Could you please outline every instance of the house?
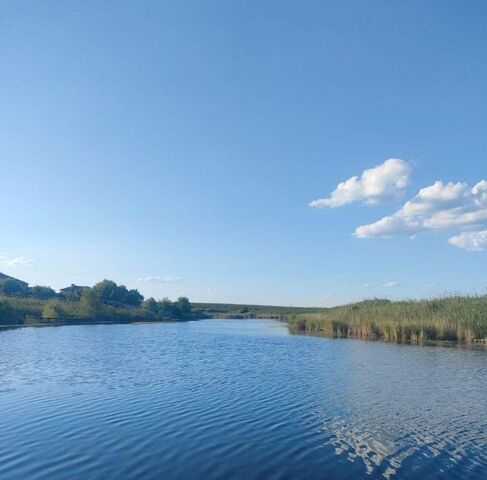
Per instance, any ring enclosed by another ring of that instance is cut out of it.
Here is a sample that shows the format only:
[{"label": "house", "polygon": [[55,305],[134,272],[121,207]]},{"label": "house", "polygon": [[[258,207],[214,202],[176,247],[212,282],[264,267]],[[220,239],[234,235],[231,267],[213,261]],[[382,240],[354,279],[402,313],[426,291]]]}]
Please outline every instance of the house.
[{"label": "house", "polygon": [[29,284],[28,283],[10,276],[2,273],[0,271],[0,282],[2,282],[7,281],[7,280],[16,282],[17,284],[23,288],[27,288]]},{"label": "house", "polygon": [[60,293],[65,295],[68,296],[81,296],[84,290],[91,288],[87,286],[80,286],[73,284],[71,284],[71,286],[61,289],[60,288]]}]

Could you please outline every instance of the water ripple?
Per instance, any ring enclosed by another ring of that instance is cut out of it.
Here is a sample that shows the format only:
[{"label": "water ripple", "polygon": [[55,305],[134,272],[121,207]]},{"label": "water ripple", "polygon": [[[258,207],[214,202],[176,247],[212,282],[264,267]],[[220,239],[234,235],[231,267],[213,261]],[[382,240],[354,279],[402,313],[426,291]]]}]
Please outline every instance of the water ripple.
[{"label": "water ripple", "polygon": [[180,324],[113,325],[10,330],[0,333],[0,474],[2,480],[91,478],[96,479],[244,479],[451,478],[483,479],[487,466],[486,352],[469,349],[408,346],[350,340],[336,340],[290,335],[281,323],[264,321],[205,321]]}]

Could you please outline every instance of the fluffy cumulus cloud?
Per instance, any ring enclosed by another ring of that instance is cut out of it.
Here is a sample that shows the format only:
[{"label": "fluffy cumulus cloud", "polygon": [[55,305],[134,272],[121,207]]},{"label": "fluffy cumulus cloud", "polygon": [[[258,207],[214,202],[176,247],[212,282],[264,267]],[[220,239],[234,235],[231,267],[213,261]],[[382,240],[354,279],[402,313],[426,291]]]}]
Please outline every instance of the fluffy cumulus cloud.
[{"label": "fluffy cumulus cloud", "polygon": [[146,277],[139,278],[138,277],[137,282],[142,283],[177,283],[183,281],[183,278],[179,277],[169,276],[148,276]]},{"label": "fluffy cumulus cloud", "polygon": [[5,265],[11,267],[16,267],[29,265],[35,263],[35,260],[27,258],[23,256],[19,256],[11,258],[10,258],[6,256],[0,256],[0,265]]},{"label": "fluffy cumulus cloud", "polygon": [[312,207],[338,207],[355,202],[363,202],[367,204],[378,204],[388,202],[398,198],[410,181],[411,167],[409,163],[400,159],[391,158],[373,168],[363,171],[360,177],[356,176],[338,184],[336,188],[331,194],[329,198],[320,198],[308,203]]},{"label": "fluffy cumulus cloud", "polygon": [[413,235],[421,231],[447,229],[448,228],[479,225],[487,222],[487,181],[483,180],[471,188],[466,183],[449,183],[445,184],[441,181],[437,181],[432,185],[421,189],[417,195],[403,205],[396,213],[382,218],[374,223],[358,227],[355,232],[356,236],[360,238],[393,236],[398,235]]},{"label": "fluffy cumulus cloud", "polygon": [[449,241],[450,244],[463,249],[470,251],[482,251],[487,248],[487,230],[480,230],[482,231],[464,232],[450,238]]}]

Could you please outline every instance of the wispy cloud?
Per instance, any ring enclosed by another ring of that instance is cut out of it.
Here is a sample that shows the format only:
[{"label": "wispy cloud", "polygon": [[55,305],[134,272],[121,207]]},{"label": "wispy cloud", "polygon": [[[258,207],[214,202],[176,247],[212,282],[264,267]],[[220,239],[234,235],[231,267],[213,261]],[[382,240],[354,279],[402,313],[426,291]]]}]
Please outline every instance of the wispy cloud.
[{"label": "wispy cloud", "polygon": [[[441,181],[437,181],[432,185],[421,189],[417,195],[403,205],[396,213],[382,218],[374,223],[358,227],[355,232],[355,236],[359,238],[384,237],[399,235],[412,235],[422,231],[446,229],[450,228],[483,224],[487,223],[487,180],[482,180],[471,188],[466,183],[449,183],[445,184]],[[483,249],[483,233],[478,231],[476,236],[471,234],[464,234],[454,237],[450,241],[453,245],[474,250]]]},{"label": "wispy cloud", "polygon": [[352,177],[347,180],[340,183],[338,185],[328,198],[320,198],[308,203],[312,207],[338,207],[355,202],[363,202],[367,204],[378,204],[387,202],[397,199],[403,192],[409,183],[411,171],[411,165],[406,161],[399,159],[391,158],[373,168],[364,170],[360,177],[356,176]]},{"label": "wispy cloud", "polygon": [[35,263],[35,260],[27,258],[23,256],[19,256],[11,258],[10,258],[6,256],[0,256],[0,265],[4,265],[10,267],[16,267],[29,265]]},{"label": "wispy cloud", "polygon": [[184,279],[182,277],[170,276],[145,276],[147,277],[142,277],[137,279],[137,282],[142,283],[178,283],[183,281]]},{"label": "wispy cloud", "polygon": [[362,287],[365,288],[374,288],[382,286],[383,287],[390,288],[399,287],[400,285],[399,283],[394,281],[390,281],[383,284],[366,283],[362,284]]}]

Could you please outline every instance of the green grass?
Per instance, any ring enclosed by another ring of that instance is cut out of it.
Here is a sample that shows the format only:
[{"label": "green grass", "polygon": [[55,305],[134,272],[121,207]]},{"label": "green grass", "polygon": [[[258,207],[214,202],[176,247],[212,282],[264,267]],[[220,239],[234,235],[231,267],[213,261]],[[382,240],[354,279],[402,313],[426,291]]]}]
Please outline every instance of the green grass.
[{"label": "green grass", "polygon": [[316,313],[323,309],[316,308],[280,306],[260,305],[238,304],[212,303],[192,303],[193,308],[204,313],[208,316],[215,318],[272,318],[285,319],[292,315],[307,313]]},{"label": "green grass", "polygon": [[316,313],[295,314],[288,317],[288,325],[293,329],[324,333],[330,336],[339,337],[380,338],[388,341],[419,343],[434,341],[450,341],[462,343],[487,342],[487,296],[447,296],[426,300],[410,300],[393,302],[377,299],[326,309]]}]

